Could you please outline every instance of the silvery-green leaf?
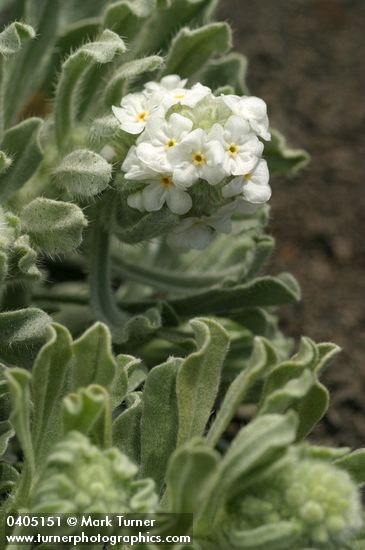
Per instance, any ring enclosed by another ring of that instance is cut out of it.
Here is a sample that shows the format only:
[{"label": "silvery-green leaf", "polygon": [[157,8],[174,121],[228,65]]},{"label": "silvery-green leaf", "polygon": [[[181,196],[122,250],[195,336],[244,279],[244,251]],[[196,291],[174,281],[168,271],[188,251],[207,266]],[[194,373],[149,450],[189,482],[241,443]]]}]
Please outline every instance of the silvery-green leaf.
[{"label": "silvery-green leaf", "polygon": [[126,373],[127,385],[125,394],[130,393],[134,391],[143,383],[147,376],[148,372],[146,368],[143,364],[141,360],[130,355],[125,355],[121,354],[116,357],[118,364],[123,370]]},{"label": "silvery-green leaf", "polygon": [[275,353],[269,342],[261,338],[255,337],[253,352],[248,365],[233,381],[229,387],[225,395],[216,417],[210,428],[207,438],[210,444],[215,446],[233,418],[239,406],[254,382],[268,371],[277,360]]},{"label": "silvery-green leaf", "polygon": [[57,185],[62,189],[68,192],[71,197],[91,197],[98,194],[107,188],[112,175],[112,167],[101,155],[89,150],[84,149],[80,150],[75,150],[64,158],[54,172],[53,176]]},{"label": "silvery-green leaf", "polygon": [[329,393],[326,387],[318,381],[317,381],[305,397],[299,404],[297,410],[300,422],[299,424],[297,438],[300,440],[307,436],[311,432],[313,428],[321,419],[327,411],[329,404]]},{"label": "silvery-green leaf", "polygon": [[63,423],[65,433],[75,430],[88,436],[94,443],[103,448],[108,448],[111,444],[111,411],[108,392],[102,386],[94,384],[84,388],[79,388],[77,392],[68,394],[63,401]]},{"label": "silvery-green leaf", "polygon": [[43,157],[43,150],[40,143],[39,134],[43,121],[38,118],[28,118],[5,132],[2,147],[11,158],[12,162],[4,174],[0,175],[0,197],[1,201],[6,201],[23,186],[34,173]]},{"label": "silvery-green leaf", "polygon": [[217,59],[211,60],[204,68],[200,77],[200,81],[204,84],[208,86],[213,90],[227,86],[231,86],[235,94],[239,95],[243,95],[248,93],[246,82],[247,58],[241,54],[237,53],[231,53]]},{"label": "silvery-green leaf", "polygon": [[271,130],[271,141],[265,142],[264,158],[265,158],[268,164],[271,175],[290,175],[294,174],[307,165],[310,159],[309,155],[304,150],[298,149],[291,149],[286,143],[286,141],[282,134],[276,130]]},{"label": "silvery-green leaf", "polygon": [[206,501],[200,512],[200,521],[205,525],[211,525],[219,510],[226,500],[239,491],[243,491],[244,483],[248,481],[253,471],[257,472],[259,468],[265,469],[265,465],[273,463],[295,439],[298,422],[296,415],[292,412],[285,415],[264,415],[257,418],[241,429],[222,460],[206,497]]},{"label": "silvery-green leaf", "polygon": [[16,21],[12,23],[7,27],[0,33],[0,55],[6,58],[7,57],[13,55],[18,52],[21,48],[24,41],[35,37],[35,31],[31,26],[21,22]]},{"label": "silvery-green leaf", "polygon": [[126,48],[121,38],[116,33],[105,29],[98,40],[84,44],[75,52],[70,55],[63,64],[61,74],[56,88],[55,109],[56,134],[58,144],[61,149],[65,148],[68,142],[75,120],[77,113],[81,79],[85,71],[94,64],[103,64],[111,62],[116,55],[124,52]]},{"label": "silvery-green leaf", "polygon": [[112,439],[113,445],[119,448],[124,453],[134,462],[140,464],[141,448],[140,444],[141,438],[141,430],[140,426],[142,410],[141,392],[133,392],[128,395],[126,399],[126,410],[116,417],[112,426]]},{"label": "silvery-green leaf", "polygon": [[203,441],[192,441],[183,446],[178,448],[173,454],[170,460],[167,473],[167,492],[169,503],[169,510],[174,513],[193,513],[198,510],[205,495],[206,489],[217,467],[219,460],[219,454],[203,444]]},{"label": "silvery-green leaf", "polygon": [[104,93],[104,104],[109,108],[113,105],[119,105],[127,84],[132,80],[144,73],[157,70],[159,68],[163,65],[163,58],[155,55],[153,56],[146,57],[139,59],[133,60],[123,64],[107,83]]},{"label": "silvery-green leaf", "polygon": [[5,462],[0,462],[0,496],[9,495],[15,486],[17,482],[19,477],[19,473],[14,467],[9,464]]},{"label": "silvery-green leaf", "polygon": [[156,0],[120,0],[122,1],[117,1],[108,6],[104,14],[103,23],[104,27],[110,29],[124,37],[129,41],[135,38],[135,36],[140,31],[143,24],[143,20],[149,16],[155,8],[156,4]]},{"label": "silvery-green leaf", "polygon": [[73,388],[76,390],[81,387],[85,387],[91,384],[98,384],[108,389],[112,386],[117,367],[116,361],[112,353],[110,332],[104,324],[100,323],[95,323],[77,340],[73,344],[73,351],[75,358],[73,369],[72,380]]},{"label": "silvery-green leaf", "polygon": [[[301,533],[300,528],[295,522],[285,521],[279,521],[274,524],[265,525],[252,529],[245,529],[233,528],[227,535],[226,542],[232,550],[265,550],[269,548],[272,550],[280,550],[294,548]],[[311,549],[302,549],[309,550]]]},{"label": "silvery-green leaf", "polygon": [[18,280],[31,281],[37,280],[41,278],[41,273],[36,264],[37,260],[37,253],[31,248],[28,235],[21,235],[13,244],[11,256],[11,276]]},{"label": "silvery-green leaf", "polygon": [[259,415],[263,414],[278,413],[283,412],[293,405],[297,402],[303,400],[309,393],[315,383],[315,378],[312,372],[308,370],[304,370],[301,374],[296,377],[291,379],[280,388],[269,394],[263,402],[258,412]]},{"label": "silvery-green leaf", "polygon": [[339,458],[335,461],[335,465],[347,471],[356,482],[360,484],[365,484],[365,449],[358,449],[347,455]]},{"label": "silvery-green leaf", "polygon": [[157,488],[162,486],[165,476],[168,461],[176,445],[178,425],[177,397],[176,392],[176,378],[178,367],[181,363],[181,359],[171,358],[164,364],[154,367],[148,375],[144,385],[142,404],[141,431],[141,476],[154,478]]},{"label": "silvery-green leaf", "polygon": [[178,74],[182,77],[189,77],[199,70],[206,61],[215,53],[224,53],[231,48],[231,32],[229,26],[225,23],[213,23],[197,29],[191,30],[187,28],[182,28],[172,42],[167,58],[163,74]]},{"label": "silvery-green leaf", "polygon": [[8,420],[3,420],[5,421],[0,421],[0,456],[2,456],[6,451],[8,444],[9,440],[12,438],[15,432],[11,424]]},{"label": "silvery-green leaf", "polygon": [[67,329],[57,324],[52,324],[48,330],[48,340],[39,353],[34,364],[32,372],[31,389],[34,405],[32,421],[32,432],[33,444],[37,462],[42,461],[52,445],[62,434],[61,400],[68,390],[68,376],[72,354],[72,339]]},{"label": "silvery-green leaf", "polygon": [[72,251],[78,247],[82,240],[82,232],[87,223],[86,219],[81,209],[75,204],[52,200],[40,197],[35,199],[24,208],[21,214],[21,220],[24,231],[29,234],[33,244],[39,248],[45,253],[50,255],[63,253]]},{"label": "silvery-green leaf", "polygon": [[202,435],[204,431],[217,395],[223,364],[229,345],[229,338],[225,330],[213,320],[201,318],[190,322],[196,337],[198,350],[185,358],[177,373],[176,386],[179,422],[178,443],[180,445],[192,437]]},{"label": "silvery-green leaf", "polygon": [[34,308],[27,308],[18,310],[0,313],[0,356],[3,361],[12,364],[30,366],[36,354],[45,341],[47,333],[47,328],[50,322],[49,316],[41,310]]},{"label": "silvery-green leaf", "polygon": [[33,471],[35,463],[33,447],[31,435],[31,407],[30,386],[31,376],[29,372],[23,369],[15,368],[5,370],[5,377],[7,380],[10,393],[12,408],[9,420],[13,427],[19,441],[26,460],[26,467]]}]

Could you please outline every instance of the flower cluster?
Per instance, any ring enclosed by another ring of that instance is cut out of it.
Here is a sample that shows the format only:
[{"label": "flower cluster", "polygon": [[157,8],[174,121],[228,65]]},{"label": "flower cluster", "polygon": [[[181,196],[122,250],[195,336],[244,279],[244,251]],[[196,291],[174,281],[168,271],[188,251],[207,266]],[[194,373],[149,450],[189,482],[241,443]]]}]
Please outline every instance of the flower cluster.
[{"label": "flower cluster", "polygon": [[282,550],[302,548],[341,549],[348,545],[362,524],[360,497],[352,480],[346,472],[326,462],[310,458],[303,459],[293,455],[256,484],[254,483],[241,499],[235,499],[232,511],[231,522],[226,533],[228,537],[232,537],[231,543],[234,548],[233,538],[242,534],[256,536],[258,544],[260,534],[271,531],[272,526],[291,525],[289,542],[281,545]]},{"label": "flower cluster", "polygon": [[[165,204],[175,215],[186,216],[169,236],[169,241],[179,248],[205,248],[215,231],[229,232],[232,214],[239,209],[260,205],[268,201],[271,193],[267,163],[262,157],[264,146],[262,140],[269,140],[267,109],[264,101],[256,97],[228,95],[214,96],[210,88],[197,83],[190,88],[186,87],[187,82],[176,75],[168,75],[159,82],[148,82],[142,92],[128,94],[122,100],[120,107],[113,107],[114,114],[125,132],[138,136],[128,153],[122,165],[125,179],[136,181],[135,189],[128,197],[128,205],[142,212],[159,211]],[[199,182],[219,189],[220,200],[214,211],[201,215],[202,205],[194,204],[194,188]]]}]

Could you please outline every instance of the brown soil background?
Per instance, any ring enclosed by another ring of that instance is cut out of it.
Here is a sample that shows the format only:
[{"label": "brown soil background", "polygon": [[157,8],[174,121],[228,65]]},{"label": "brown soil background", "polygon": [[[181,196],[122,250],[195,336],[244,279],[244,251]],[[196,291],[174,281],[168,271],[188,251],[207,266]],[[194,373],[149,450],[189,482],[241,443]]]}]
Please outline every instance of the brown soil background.
[{"label": "brown soil background", "polygon": [[277,240],[277,247],[269,268],[269,272],[291,271],[302,286],[302,303],[281,311],[282,326],[286,333],[297,338],[303,334],[317,341],[335,341],[344,350],[322,377],[332,394],[330,411],[312,437],[318,441],[338,445],[365,446],[365,257],[364,253],[365,215],[364,157],[365,153],[365,69],[365,0],[223,0],[218,15],[219,19],[227,20],[233,26],[235,49],[248,56],[249,64],[247,80],[251,93],[260,96],[267,102],[271,124],[283,132],[292,146],[304,148],[312,155],[312,161],[306,169],[292,179],[277,178],[272,181],[273,190],[271,232]]}]

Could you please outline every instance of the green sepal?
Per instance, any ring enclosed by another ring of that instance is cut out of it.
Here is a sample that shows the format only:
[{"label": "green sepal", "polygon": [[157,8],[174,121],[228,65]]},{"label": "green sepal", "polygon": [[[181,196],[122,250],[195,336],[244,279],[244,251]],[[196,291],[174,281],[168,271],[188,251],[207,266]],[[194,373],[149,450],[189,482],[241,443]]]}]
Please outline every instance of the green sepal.
[{"label": "green sepal", "polygon": [[111,410],[108,392],[100,385],[94,384],[84,388],[79,388],[77,392],[67,395],[63,401],[63,420],[64,432],[67,433],[75,430],[88,436],[93,443],[103,448],[109,448],[111,444]]},{"label": "green sepal", "polygon": [[63,64],[61,74],[56,88],[55,109],[55,123],[57,142],[60,149],[65,148],[69,143],[69,138],[73,128],[78,111],[81,80],[87,69],[95,64],[103,64],[111,62],[116,55],[124,52],[126,49],[124,42],[116,33],[105,29],[98,40],[84,44],[75,52],[70,55]]},{"label": "green sepal", "polygon": [[170,460],[167,473],[167,486],[166,493],[168,497],[169,509],[172,513],[195,513],[200,507],[213,474],[216,470],[219,462],[220,455],[205,445],[202,440],[191,440],[191,441],[183,446],[178,448],[173,454]]},{"label": "green sepal", "polygon": [[0,176],[0,198],[2,202],[6,201],[16,193],[29,179],[34,173],[43,157],[43,150],[40,141],[40,132],[43,122],[40,118],[28,118],[5,132],[2,147],[8,156],[12,158],[12,163],[3,175]]},{"label": "green sepal", "polygon": [[112,428],[112,440],[113,444],[129,457],[134,463],[139,464],[141,452],[140,444],[141,430],[140,426],[142,410],[142,401],[140,392],[133,392],[128,395],[126,399],[126,404],[127,408],[118,416],[114,420]]},{"label": "green sepal", "polygon": [[142,404],[141,431],[141,466],[140,473],[142,477],[151,477],[156,483],[157,488],[161,487],[164,481],[168,460],[176,445],[178,425],[178,418],[176,384],[176,376],[182,359],[170,358],[166,363],[153,368],[148,375],[144,385]]},{"label": "green sepal", "polygon": [[212,55],[219,53],[224,53],[232,47],[232,40],[230,27],[225,23],[212,23],[191,31],[188,27],[180,30],[172,42],[165,64],[165,68],[162,72],[163,75],[174,74],[178,74],[182,77],[190,77],[202,67]]},{"label": "green sepal", "polygon": [[4,362],[16,365],[26,366],[30,366],[40,348],[45,342],[47,334],[47,328],[50,322],[49,316],[41,310],[36,308],[27,308],[18,310],[0,313],[0,357]]},{"label": "green sepal", "polygon": [[[248,93],[246,82],[247,63],[247,59],[244,55],[237,53],[231,53],[227,55],[210,61],[203,70],[200,76],[199,80],[213,90],[222,89],[227,86],[231,87],[234,93],[238,95],[243,95]],[[215,91],[216,95],[220,95],[220,94]]]},{"label": "green sepal", "polygon": [[81,209],[75,204],[52,200],[40,197],[35,199],[25,207],[21,213],[21,220],[23,229],[28,233],[31,239],[32,243],[45,253],[51,255],[69,252],[76,249],[80,244],[82,240],[82,232],[87,223],[86,219]]},{"label": "green sepal", "polygon": [[276,363],[277,359],[275,352],[270,343],[266,340],[257,336],[254,341],[254,345],[251,357],[248,365],[233,381],[229,387],[225,395],[216,417],[210,428],[207,437],[208,442],[213,446],[216,445],[236,413],[240,404],[246,396],[253,384],[267,372]]},{"label": "green sepal", "polygon": [[180,366],[177,374],[176,387],[179,421],[178,442],[179,446],[193,437],[202,435],[208,420],[218,392],[222,368],[229,346],[229,339],[228,335],[221,325],[212,320],[201,318],[190,322],[196,337],[198,350],[187,357]]},{"label": "green sepal", "polygon": [[32,406],[30,392],[31,374],[26,370],[18,368],[12,368],[5,371],[5,377],[8,383],[12,407],[11,413],[9,419],[13,427],[24,454],[27,465],[31,472],[34,471],[35,459],[31,435],[31,410]]},{"label": "green sepal", "polygon": [[48,329],[49,339],[40,351],[37,357],[32,370],[31,391],[34,404],[32,420],[32,439],[37,463],[41,464],[52,446],[62,434],[62,424],[61,405],[62,399],[67,392],[68,386],[68,374],[71,366],[72,350],[72,340],[70,334],[62,325],[52,324]]},{"label": "green sepal", "polygon": [[61,189],[66,191],[72,197],[79,198],[77,197],[88,198],[100,193],[108,187],[112,174],[112,166],[100,155],[90,150],[82,149],[74,151],[65,157],[53,173],[54,180]]},{"label": "green sepal", "polygon": [[104,105],[109,108],[113,105],[119,105],[126,87],[129,82],[144,73],[157,70],[162,66],[164,61],[162,57],[154,55],[124,63],[113,76],[106,85],[104,93]]},{"label": "green sepal", "polygon": [[271,141],[265,142],[264,157],[266,159],[271,175],[293,175],[308,164],[310,157],[304,150],[298,149],[292,149],[287,146],[286,140],[282,134],[279,131],[271,129]]}]

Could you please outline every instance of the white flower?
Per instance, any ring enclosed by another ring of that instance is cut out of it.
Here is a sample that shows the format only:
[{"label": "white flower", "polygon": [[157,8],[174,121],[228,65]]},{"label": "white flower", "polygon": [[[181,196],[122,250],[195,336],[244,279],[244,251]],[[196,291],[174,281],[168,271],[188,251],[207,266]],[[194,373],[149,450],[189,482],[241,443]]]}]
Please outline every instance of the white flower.
[{"label": "white flower", "polygon": [[222,143],[225,152],[224,161],[224,169],[227,175],[242,175],[248,173],[254,168],[262,154],[263,150],[263,144],[251,130],[250,125],[240,117],[234,115],[229,117],[223,128],[220,124],[215,124],[211,131],[210,136],[216,138]]},{"label": "white flower", "polygon": [[229,108],[231,109],[232,113],[243,118],[248,121],[253,131],[259,136],[266,140],[272,139],[268,130],[269,124],[266,103],[260,98],[252,96],[246,96],[240,97],[233,95],[223,95],[222,99]]},{"label": "white flower", "polygon": [[165,158],[167,151],[179,143],[191,131],[193,124],[191,120],[177,113],[173,113],[167,121],[162,117],[152,117],[148,123],[145,132],[138,138],[137,156],[147,163],[156,160],[156,156]]},{"label": "white flower", "polygon": [[179,144],[167,151],[167,156],[173,167],[173,176],[174,182],[178,185],[186,186],[191,185],[199,179],[203,179],[212,185],[219,183],[224,177],[223,163],[224,157],[224,151],[220,142],[214,139],[210,140],[208,135],[202,129],[198,128],[187,135]]},{"label": "white flower", "polygon": [[161,92],[168,90],[173,90],[177,88],[185,88],[186,82],[187,84],[187,79],[182,79],[177,75],[173,74],[164,77],[158,82],[151,81],[146,83],[145,86],[146,91],[150,93]]},{"label": "white flower", "polygon": [[180,104],[184,106],[194,107],[203,99],[211,95],[211,91],[209,87],[204,86],[200,83],[196,83],[191,89],[188,89],[180,87],[165,91],[162,98],[163,103],[167,109],[176,104]]},{"label": "white flower", "polygon": [[149,97],[143,93],[132,93],[126,95],[121,102],[121,107],[111,106],[114,114],[120,123],[122,129],[126,132],[132,134],[138,134],[143,131],[152,112],[155,112],[159,107],[158,98],[155,96]]},{"label": "white flower", "polygon": [[136,155],[136,148],[132,148],[123,164],[122,168],[126,171],[125,178],[140,181],[147,183],[145,188],[128,196],[127,201],[128,205],[141,211],[146,211],[150,212],[160,210],[165,203],[172,212],[179,215],[184,215],[192,208],[192,200],[189,194],[183,189],[175,185],[171,173],[171,167],[167,162],[163,163],[158,159],[148,164],[143,163]]},{"label": "white flower", "polygon": [[244,175],[232,179],[222,190],[222,195],[227,198],[242,194],[244,199],[253,204],[261,204],[267,202],[271,196],[271,189],[269,183],[269,172],[267,164],[265,160],[261,159],[253,171]]}]

